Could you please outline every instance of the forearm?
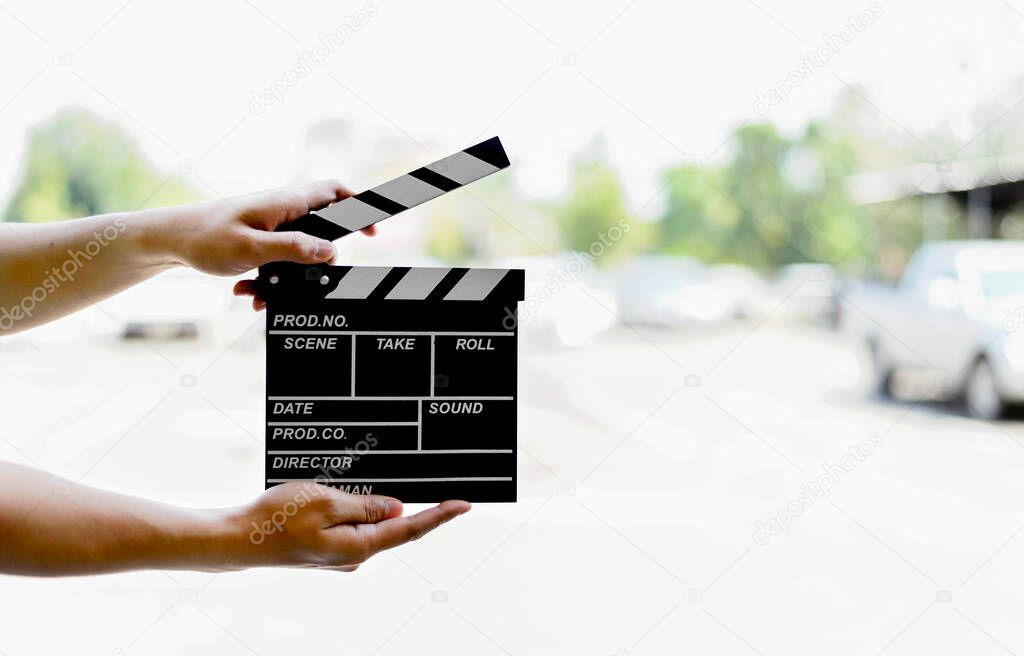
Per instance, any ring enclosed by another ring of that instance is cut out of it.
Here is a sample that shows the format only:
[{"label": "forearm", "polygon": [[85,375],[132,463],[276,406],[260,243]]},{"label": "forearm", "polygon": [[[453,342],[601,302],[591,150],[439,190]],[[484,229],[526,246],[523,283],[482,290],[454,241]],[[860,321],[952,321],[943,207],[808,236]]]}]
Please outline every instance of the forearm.
[{"label": "forearm", "polygon": [[327,181],[286,190],[266,192],[222,200],[44,224],[0,223],[0,335],[42,324],[115,294],[175,265],[185,265],[212,275],[239,275],[271,261],[285,261],[314,264],[330,261],[335,254],[331,242],[296,231],[274,232],[283,224],[349,195],[337,182]]},{"label": "forearm", "polygon": [[111,214],[44,224],[0,223],[0,334],[17,332],[49,321],[111,296],[174,265],[175,259],[164,236],[173,208],[161,210],[150,210],[127,214]]},{"label": "forearm", "polygon": [[293,482],[274,487],[250,503],[230,509],[190,510],[86,487],[27,467],[0,462],[0,573],[46,576],[95,574],[140,569],[182,569],[225,571],[264,566],[323,567],[350,572],[372,555],[416,539],[471,508],[467,502],[449,501],[403,518],[401,501],[389,497],[353,495],[313,483]]},{"label": "forearm", "polygon": [[213,570],[230,569],[237,565],[234,561],[242,546],[248,544],[243,523],[232,511],[184,509],[100,490],[57,478],[40,471],[8,463],[0,463],[0,572],[47,576],[100,573],[138,569],[190,569]]}]

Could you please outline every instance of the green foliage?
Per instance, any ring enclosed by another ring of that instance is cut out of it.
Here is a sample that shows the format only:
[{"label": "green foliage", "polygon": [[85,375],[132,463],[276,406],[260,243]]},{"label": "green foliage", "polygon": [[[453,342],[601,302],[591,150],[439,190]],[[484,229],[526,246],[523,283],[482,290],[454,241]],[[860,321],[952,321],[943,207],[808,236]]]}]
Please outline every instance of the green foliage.
[{"label": "green foliage", "polygon": [[84,109],[68,108],[30,130],[21,180],[7,206],[4,217],[8,221],[39,222],[188,202],[200,198],[194,190],[169,174],[158,170],[146,159],[133,139],[117,124],[103,119]]},{"label": "green foliage", "polygon": [[444,261],[460,263],[470,261],[476,254],[474,246],[467,233],[457,219],[449,215],[445,215],[433,220],[427,239],[426,248],[429,254]]},{"label": "green foliage", "polygon": [[567,200],[557,207],[554,218],[559,228],[564,248],[586,252],[599,234],[606,231],[620,220],[629,216],[621,184],[615,171],[602,160],[576,161],[573,170],[573,178]]},{"label": "green foliage", "polygon": [[[642,231],[633,220],[627,206],[627,198],[618,174],[607,162],[600,143],[590,149],[598,152],[574,160],[568,197],[551,210],[559,234],[560,248],[573,251],[602,253],[596,261],[600,265],[620,260],[639,248]],[[613,238],[617,235],[621,235],[617,242]]]},{"label": "green foliage", "polygon": [[667,171],[669,201],[659,223],[658,245],[667,252],[694,256],[709,262],[740,262],[766,269],[793,262],[814,261],[855,264],[864,258],[860,242],[872,226],[864,209],[854,205],[847,195],[845,179],[858,170],[855,152],[847,139],[832,135],[824,125],[813,122],[797,140],[784,137],[772,124],[744,125],[734,136],[732,156],[720,166],[694,170],[691,165]]}]

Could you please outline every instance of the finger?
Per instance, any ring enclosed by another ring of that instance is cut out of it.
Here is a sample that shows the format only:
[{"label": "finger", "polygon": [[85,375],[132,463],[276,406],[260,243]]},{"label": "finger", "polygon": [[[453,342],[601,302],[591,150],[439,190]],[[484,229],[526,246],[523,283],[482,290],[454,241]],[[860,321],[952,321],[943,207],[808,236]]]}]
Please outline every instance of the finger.
[{"label": "finger", "polygon": [[310,212],[351,196],[351,192],[336,180],[323,180],[303,185],[262,192],[243,197],[245,206],[248,210],[245,215],[250,225],[272,231],[282,224],[298,218]]},{"label": "finger", "polygon": [[394,517],[401,517],[402,511],[402,503],[396,498],[377,495],[356,495],[335,491],[336,495],[333,501],[329,515],[332,525],[347,523],[352,524],[375,524]]},{"label": "finger", "polygon": [[306,200],[308,209],[313,210],[318,209],[351,196],[352,192],[338,181],[333,179],[327,179],[314,182],[302,186],[297,189],[304,195]]},{"label": "finger", "polygon": [[248,296],[252,297],[252,306],[255,311],[261,311],[266,307],[266,303],[259,293],[257,288],[257,284],[255,280],[241,280],[236,283],[233,289],[234,296]]},{"label": "finger", "polygon": [[376,225],[370,225],[360,230],[360,232],[367,236],[372,237],[376,235],[377,233]]},{"label": "finger", "polygon": [[395,547],[410,541],[418,539],[441,525],[457,516],[469,511],[471,507],[467,501],[444,501],[437,506],[408,517],[397,517],[372,525],[363,525],[361,528],[369,533],[366,546],[370,554]]},{"label": "finger", "polygon": [[256,281],[251,279],[237,281],[232,290],[235,296],[257,296]]},{"label": "finger", "polygon": [[285,261],[307,264],[315,264],[327,262],[334,257],[334,249],[331,242],[299,231],[287,231],[285,232],[255,232],[252,236],[257,266],[270,262]]}]

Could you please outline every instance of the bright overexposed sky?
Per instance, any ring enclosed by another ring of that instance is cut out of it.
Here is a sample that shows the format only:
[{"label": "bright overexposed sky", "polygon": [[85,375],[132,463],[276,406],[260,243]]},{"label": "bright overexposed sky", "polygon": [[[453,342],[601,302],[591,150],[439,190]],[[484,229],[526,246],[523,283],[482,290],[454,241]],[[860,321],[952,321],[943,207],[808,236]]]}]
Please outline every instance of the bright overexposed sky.
[{"label": "bright overexposed sky", "polygon": [[[554,195],[564,187],[569,159],[599,132],[606,136],[610,156],[626,178],[633,208],[646,203],[657,190],[659,172],[676,160],[711,156],[740,122],[754,115],[755,98],[798,69],[802,55],[838,36],[854,14],[874,12],[873,20],[833,50],[830,65],[815,70],[763,116],[795,130],[810,117],[826,111],[845,82],[862,86],[874,112],[916,134],[942,122],[967,141],[980,129],[970,111],[981,100],[1004,102],[1011,122],[1019,108],[1007,83],[1024,69],[1024,0],[982,0],[972,3],[911,0],[804,2],[773,0],[726,0],[709,3],[609,0],[603,2],[350,0],[327,2],[109,0],[59,3],[11,0],[0,11],[0,197],[9,193],[19,171],[26,129],[67,104],[83,105],[124,123],[159,167],[178,171],[181,160],[197,160],[202,184],[224,195],[326,174],[342,177],[358,190],[381,180],[362,164],[370,144],[387,135],[409,147],[395,159],[428,161],[487,136],[500,135],[511,153],[519,183],[532,195]],[[304,54],[349,20],[356,22],[364,11],[358,30],[340,30],[345,39],[261,112],[251,112],[252,93],[272,86]],[[352,123],[351,153],[339,153],[335,171],[316,165],[306,133],[312,122],[338,116]]]}]

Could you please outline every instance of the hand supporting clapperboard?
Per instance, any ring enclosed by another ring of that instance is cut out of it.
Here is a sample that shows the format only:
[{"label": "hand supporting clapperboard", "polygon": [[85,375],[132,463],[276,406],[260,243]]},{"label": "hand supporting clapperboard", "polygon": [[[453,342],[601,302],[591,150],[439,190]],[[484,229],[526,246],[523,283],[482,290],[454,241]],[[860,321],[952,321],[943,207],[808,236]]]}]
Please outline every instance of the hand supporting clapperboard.
[{"label": "hand supporting clapperboard", "polygon": [[[462,268],[359,267],[273,263],[261,267],[258,284],[267,305],[267,376],[266,487],[294,481],[315,481],[350,493],[387,495],[411,502],[432,502],[453,498],[475,501],[516,501],[517,303],[525,298],[523,270]],[[278,230],[298,230],[332,241],[510,166],[498,137],[493,138],[281,226]]]}]

